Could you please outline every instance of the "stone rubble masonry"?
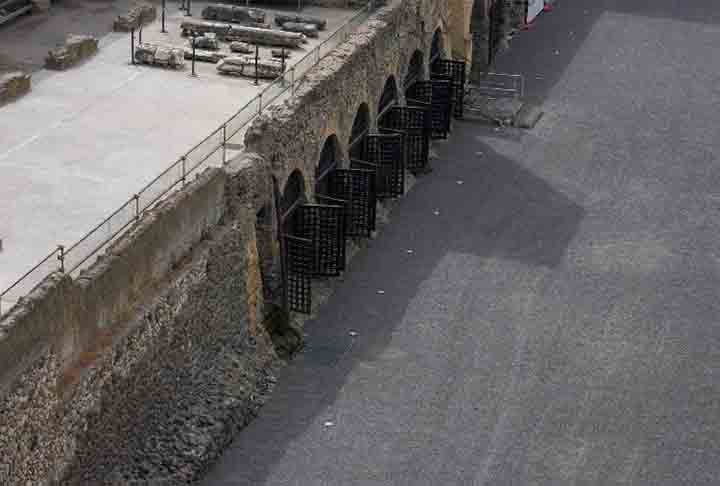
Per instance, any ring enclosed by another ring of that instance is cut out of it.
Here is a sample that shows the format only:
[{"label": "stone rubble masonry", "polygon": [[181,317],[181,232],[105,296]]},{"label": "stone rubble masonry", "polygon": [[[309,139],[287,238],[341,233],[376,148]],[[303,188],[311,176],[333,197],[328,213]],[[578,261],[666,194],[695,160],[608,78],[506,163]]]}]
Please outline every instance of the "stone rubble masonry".
[{"label": "stone rubble masonry", "polygon": [[45,61],[45,68],[55,70],[64,70],[76,65],[95,54],[98,50],[98,39],[89,35],[83,35],[69,34],[63,45],[57,47],[49,51]]},{"label": "stone rubble masonry", "polygon": [[157,16],[157,7],[147,3],[144,3],[133,6],[126,15],[121,15],[116,18],[113,24],[113,30],[117,32],[128,32],[133,29],[137,29],[154,21]]},{"label": "stone rubble masonry", "polygon": [[448,5],[446,1],[416,0],[396,0],[381,8],[344,43],[323,59],[296,89],[296,96],[282,104],[272,107],[254,121],[246,132],[245,145],[272,163],[271,169],[282,189],[286,180],[294,170],[299,169],[305,178],[305,188],[314,188],[313,178],[323,144],[328,136],[336,134],[340,142],[343,158],[347,160],[347,145],[355,115],[362,103],[366,103],[371,115],[372,125],[376,127],[377,106],[388,77],[393,76],[400,92],[413,53],[418,50],[424,53],[426,67],[433,35],[438,26],[447,31]]},{"label": "stone rubble masonry", "polygon": [[[211,169],[142,218],[136,227],[77,279],[53,275],[0,321],[0,475],[2,486],[58,484],[112,484],[111,477],[120,485],[143,478],[143,471],[161,471],[170,464],[177,485],[190,480],[225,446],[234,432],[251,418],[273,385],[272,370],[277,359],[269,337],[262,327],[263,294],[255,238],[255,213],[246,175],[252,170]],[[217,421],[218,430],[202,428],[204,421]],[[182,455],[191,450],[199,451],[192,461]]]},{"label": "stone rubble masonry", "polygon": [[[0,483],[4,486],[167,484],[180,485],[194,482],[227,445],[234,434],[254,416],[274,386],[274,371],[280,362],[272,340],[285,321],[276,319],[279,267],[273,187],[274,176],[281,190],[292,170],[301,169],[309,189],[324,138],[337,133],[345,151],[353,120],[361,103],[367,103],[374,121],[381,92],[389,76],[394,76],[400,86],[416,48],[428,56],[435,28],[447,29],[447,2],[435,0],[396,0],[380,10],[308,74],[295,96],[254,122],[246,137],[250,151],[221,168],[209,169],[154,208],[86,270],[75,278],[56,274],[48,278],[0,320]],[[279,350],[293,340],[276,340]]]},{"label": "stone rubble masonry", "polygon": [[13,100],[29,92],[31,88],[31,75],[20,71],[12,71],[4,74],[0,73],[0,105]]}]

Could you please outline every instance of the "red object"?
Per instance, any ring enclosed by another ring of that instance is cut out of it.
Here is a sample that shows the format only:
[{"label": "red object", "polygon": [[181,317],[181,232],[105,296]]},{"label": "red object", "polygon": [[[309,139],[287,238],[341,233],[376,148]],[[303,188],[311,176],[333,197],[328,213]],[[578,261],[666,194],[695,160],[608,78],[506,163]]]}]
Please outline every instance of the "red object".
[{"label": "red object", "polygon": [[543,8],[543,11],[547,12],[551,12],[554,8],[553,5],[549,4],[545,4]]}]

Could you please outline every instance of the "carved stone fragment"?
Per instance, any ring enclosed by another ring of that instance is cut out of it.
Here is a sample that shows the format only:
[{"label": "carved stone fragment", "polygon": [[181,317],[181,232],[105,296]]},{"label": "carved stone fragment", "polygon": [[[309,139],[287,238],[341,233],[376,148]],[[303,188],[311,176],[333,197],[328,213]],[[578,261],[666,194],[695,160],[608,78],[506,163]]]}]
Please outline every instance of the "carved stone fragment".
[{"label": "carved stone fragment", "polygon": [[307,40],[306,36],[300,33],[255,27],[245,26],[226,23],[197,20],[186,20],[181,23],[182,34],[187,36],[194,32],[199,34],[212,33],[216,33],[218,40],[233,41],[242,41],[257,44],[270,45],[288,47],[296,47]]},{"label": "carved stone fragment", "polygon": [[[236,57],[228,57],[220,61],[217,65],[217,69],[220,73],[225,74],[239,75],[249,77],[255,77],[256,61],[253,56],[240,56]],[[265,59],[260,59],[257,64],[257,76],[261,78],[268,78],[272,79],[276,78],[282,74],[283,65],[279,60]]]},{"label": "carved stone fragment", "polygon": [[[216,51],[199,49],[195,49],[195,60],[197,61],[215,63],[228,56],[228,54]],[[193,48],[184,48],[184,58],[190,60],[193,58]]]},{"label": "carved stone fragment", "polygon": [[29,91],[31,87],[31,75],[18,71],[0,74],[0,104],[17,98],[23,95]]},{"label": "carved stone fragment", "polygon": [[[200,49],[213,50],[219,50],[219,45],[216,33],[208,32],[201,36],[195,37],[194,42],[195,47]],[[190,42],[191,48],[193,44],[193,40],[191,37]]]},{"label": "carved stone fragment", "polygon": [[98,39],[88,35],[77,35],[71,34],[66,39],[63,45],[57,47],[51,50],[45,60],[45,67],[49,69],[58,70],[63,70],[73,66],[96,53],[98,50]]},{"label": "carved stone fragment", "polygon": [[143,43],[135,48],[135,61],[139,63],[155,65],[179,69],[184,66],[184,55],[183,50],[179,48],[156,45],[156,44]]},{"label": "carved stone fragment", "polygon": [[253,46],[245,42],[236,41],[230,43],[229,47],[232,52],[247,54],[253,53],[256,50]]},{"label": "carved stone fragment", "polygon": [[157,8],[153,5],[144,3],[135,6],[125,15],[118,16],[113,23],[113,30],[117,32],[128,32],[133,29],[137,29],[154,21],[157,16]]},{"label": "carved stone fragment", "polygon": [[289,15],[277,14],[274,19],[276,25],[281,26],[288,22],[298,23],[311,24],[316,26],[318,30],[323,30],[327,27],[327,22],[326,20],[314,17],[297,15]]},{"label": "carved stone fragment", "polygon": [[316,38],[320,35],[316,26],[316,25],[305,23],[287,22],[282,25],[282,28],[284,31],[301,33],[309,37]]},{"label": "carved stone fragment", "polygon": [[226,4],[209,4],[203,9],[201,14],[203,19],[238,23],[250,25],[259,24],[264,24],[266,19],[266,13],[262,10]]}]

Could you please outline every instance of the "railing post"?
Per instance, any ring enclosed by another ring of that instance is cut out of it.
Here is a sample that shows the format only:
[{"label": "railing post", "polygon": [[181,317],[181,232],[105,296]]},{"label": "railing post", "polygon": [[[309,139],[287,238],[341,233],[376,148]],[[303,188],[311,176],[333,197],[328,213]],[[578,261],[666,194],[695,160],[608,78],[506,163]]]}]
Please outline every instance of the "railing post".
[{"label": "railing post", "polygon": [[183,187],[186,183],[187,170],[186,169],[186,156],[182,156],[181,158],[182,176],[181,180],[182,180]]},{"label": "railing post", "polygon": [[63,245],[58,245],[58,258],[60,265],[59,271],[62,273],[66,272],[65,271],[65,250]]},{"label": "railing post", "polygon": [[226,125],[222,125],[222,135],[223,139],[222,144],[222,165],[226,165],[227,160],[226,159],[226,143],[227,145]]},{"label": "railing post", "polygon": [[254,84],[257,86],[259,83],[259,72],[258,68],[259,60],[259,48],[258,44],[255,44],[255,77]]},{"label": "railing post", "polygon": [[262,113],[262,93],[259,93],[258,98],[258,115],[261,115]]},{"label": "railing post", "polygon": [[133,198],[135,202],[135,218],[136,222],[139,221],[140,217],[140,198],[138,194],[133,194]]},{"label": "railing post", "polygon": [[135,64],[134,52],[135,36],[135,30],[131,28],[131,37],[130,35],[131,41],[131,64]]},{"label": "railing post", "polygon": [[295,67],[294,65],[291,69],[291,95],[294,96],[295,94]]}]

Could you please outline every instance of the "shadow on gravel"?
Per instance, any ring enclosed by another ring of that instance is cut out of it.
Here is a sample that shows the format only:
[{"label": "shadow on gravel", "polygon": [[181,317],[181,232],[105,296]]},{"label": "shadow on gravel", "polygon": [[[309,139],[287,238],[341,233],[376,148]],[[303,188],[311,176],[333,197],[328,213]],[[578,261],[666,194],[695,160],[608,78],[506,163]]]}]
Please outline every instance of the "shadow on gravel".
[{"label": "shadow on gravel", "polygon": [[[511,259],[532,266],[554,267],[559,265],[584,216],[584,210],[518,163],[491,152],[489,148],[476,140],[475,125],[457,122],[450,142],[436,144],[440,159],[434,161],[434,172],[420,180],[413,190],[394,210],[391,223],[366,251],[357,256],[336,292],[321,310],[319,316],[306,324],[307,348],[280,374],[277,387],[257,420],[244,429],[202,485],[261,485],[286,453],[288,445],[302,436],[308,427],[321,427],[327,409],[332,406],[352,369],[363,361],[372,360],[386,348],[394,330],[402,321],[407,308],[419,289],[447,253],[473,254],[485,258]],[[301,467],[304,459],[299,457],[292,460]],[[350,337],[350,331],[359,332],[358,338]]]}]

